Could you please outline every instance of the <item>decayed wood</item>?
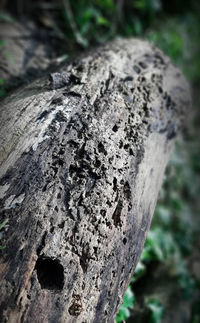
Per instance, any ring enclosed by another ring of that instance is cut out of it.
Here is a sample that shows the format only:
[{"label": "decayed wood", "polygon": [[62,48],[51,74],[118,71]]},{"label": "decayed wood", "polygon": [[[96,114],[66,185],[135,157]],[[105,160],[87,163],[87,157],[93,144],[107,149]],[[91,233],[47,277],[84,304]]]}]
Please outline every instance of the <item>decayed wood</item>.
[{"label": "decayed wood", "polygon": [[7,245],[1,252],[0,275],[0,322],[113,322],[122,300],[130,278],[139,258],[150,223],[164,171],[176,136],[180,128],[184,114],[189,105],[188,87],[180,73],[160,51],[148,43],[133,39],[112,42],[78,59],[69,65],[61,68],[58,72],[31,84],[15,92],[2,102],[0,127],[1,157],[0,179],[1,191],[1,219],[8,219],[8,223],[2,232],[1,245]]}]

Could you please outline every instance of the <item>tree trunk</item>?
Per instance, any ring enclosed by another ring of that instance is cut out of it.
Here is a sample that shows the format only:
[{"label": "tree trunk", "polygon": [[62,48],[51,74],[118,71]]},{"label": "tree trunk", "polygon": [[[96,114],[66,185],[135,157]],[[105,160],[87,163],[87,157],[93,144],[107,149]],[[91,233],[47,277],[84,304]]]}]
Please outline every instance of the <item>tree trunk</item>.
[{"label": "tree trunk", "polygon": [[58,71],[19,90],[7,97],[1,104],[0,138],[1,144],[0,176],[2,220],[9,219],[2,232],[1,245],[5,245],[5,249],[1,250],[0,269],[0,322],[32,322],[36,323],[53,322],[113,322],[134,269],[140,256],[153,214],[165,167],[186,110],[190,104],[187,85],[180,73],[160,51],[149,44],[135,39],[112,42],[76,60]]}]

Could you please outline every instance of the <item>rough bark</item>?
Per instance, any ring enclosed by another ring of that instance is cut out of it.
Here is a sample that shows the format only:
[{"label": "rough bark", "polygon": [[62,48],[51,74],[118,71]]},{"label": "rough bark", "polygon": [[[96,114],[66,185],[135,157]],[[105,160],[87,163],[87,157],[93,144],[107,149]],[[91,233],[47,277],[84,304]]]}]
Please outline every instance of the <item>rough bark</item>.
[{"label": "rough bark", "polygon": [[0,174],[2,219],[8,219],[8,223],[3,232],[1,244],[7,247],[1,251],[0,276],[0,312],[1,322],[113,322],[122,300],[130,278],[139,258],[151,220],[165,168],[176,136],[180,128],[185,111],[189,108],[189,97],[187,85],[179,71],[173,67],[165,55],[148,43],[134,39],[115,41],[90,53],[84,57],[80,57],[69,65],[61,68],[58,72],[22,88],[5,99],[1,106],[0,140],[1,144],[1,162]]}]

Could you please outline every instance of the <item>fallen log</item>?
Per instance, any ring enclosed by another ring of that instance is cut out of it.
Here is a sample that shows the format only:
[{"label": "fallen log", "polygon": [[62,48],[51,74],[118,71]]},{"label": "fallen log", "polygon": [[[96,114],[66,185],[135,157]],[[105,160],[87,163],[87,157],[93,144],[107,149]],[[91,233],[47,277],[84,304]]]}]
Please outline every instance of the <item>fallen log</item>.
[{"label": "fallen log", "polygon": [[154,210],[164,171],[186,111],[190,105],[188,85],[181,74],[161,51],[146,42],[134,39],[125,40],[119,39],[76,59],[68,65],[60,68],[57,72],[24,87],[9,95],[1,104],[0,138],[1,146],[0,173],[0,197],[1,219],[9,221],[1,232],[1,244],[6,247],[1,250],[0,269],[0,322],[113,322],[134,269],[139,259]]}]

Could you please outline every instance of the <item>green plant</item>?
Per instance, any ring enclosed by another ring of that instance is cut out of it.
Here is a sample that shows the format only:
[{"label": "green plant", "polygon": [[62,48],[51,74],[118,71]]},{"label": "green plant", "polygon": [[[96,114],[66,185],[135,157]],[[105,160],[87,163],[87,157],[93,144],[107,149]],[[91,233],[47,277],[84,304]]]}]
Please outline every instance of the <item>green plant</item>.
[{"label": "green plant", "polygon": [[116,323],[119,323],[125,320],[129,317],[130,317],[130,309],[132,309],[134,308],[135,298],[133,291],[132,291],[130,286],[129,286],[126,291],[123,301],[123,304],[121,306],[116,318]]},{"label": "green plant", "polygon": [[155,261],[155,260],[163,262],[167,262],[170,258],[178,253],[177,247],[172,235],[168,232],[159,227],[153,227],[149,232],[147,236],[146,242],[141,257],[141,261],[149,262],[150,261]]},{"label": "green plant", "polygon": [[9,15],[5,13],[1,12],[0,15],[0,21],[9,22],[14,22],[14,19]]},{"label": "green plant", "polygon": [[4,96],[5,95],[4,84],[4,80],[0,78],[0,98]]},{"label": "green plant", "polygon": [[160,323],[163,317],[164,310],[163,306],[159,301],[157,298],[149,299],[147,298],[145,301],[146,308],[147,307],[150,311],[151,313],[149,322],[147,323]]},{"label": "green plant", "polygon": [[[8,219],[5,219],[0,225],[0,231],[4,228],[8,221]],[[0,246],[0,250],[5,248],[5,246]]]},{"label": "green plant", "polygon": [[131,283],[134,283],[135,282],[146,274],[146,265],[141,261],[139,261],[134,272],[134,274],[131,280]]}]

